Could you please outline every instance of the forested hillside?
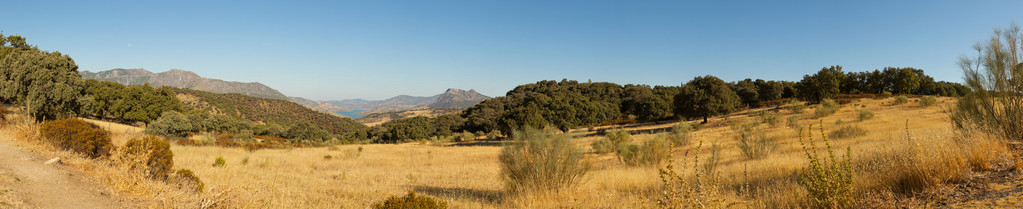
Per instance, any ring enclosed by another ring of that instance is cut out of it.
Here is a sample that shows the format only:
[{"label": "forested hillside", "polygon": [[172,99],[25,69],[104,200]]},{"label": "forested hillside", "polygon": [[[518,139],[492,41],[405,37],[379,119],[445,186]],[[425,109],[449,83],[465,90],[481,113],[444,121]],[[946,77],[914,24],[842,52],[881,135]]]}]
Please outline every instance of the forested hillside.
[{"label": "forested hillside", "polygon": [[198,109],[215,113],[220,113],[256,122],[279,124],[286,127],[304,124],[308,124],[314,127],[320,127],[331,133],[347,137],[353,137],[367,127],[353,120],[315,111],[306,107],[287,100],[260,98],[231,93],[227,94],[221,94],[187,89],[175,88],[172,90],[179,94],[193,96],[199,101],[185,101],[186,105]]}]

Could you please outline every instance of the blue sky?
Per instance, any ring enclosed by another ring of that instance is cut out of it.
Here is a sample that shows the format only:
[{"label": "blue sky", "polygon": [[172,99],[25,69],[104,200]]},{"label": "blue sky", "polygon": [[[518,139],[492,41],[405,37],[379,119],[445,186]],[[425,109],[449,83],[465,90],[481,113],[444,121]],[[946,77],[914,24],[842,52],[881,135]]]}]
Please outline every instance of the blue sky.
[{"label": "blue sky", "polygon": [[1023,20],[1023,1],[574,1],[166,1],[17,1],[5,2],[0,17],[0,31],[27,37],[29,42],[45,50],[58,51],[71,55],[82,70],[99,71],[115,68],[143,68],[156,72],[177,69],[193,71],[203,76],[228,80],[264,83],[288,95],[320,100],[353,98],[382,99],[401,94],[423,96],[438,94],[448,88],[474,89],[491,96],[500,96],[517,85],[544,80],[571,79],[659,85],[678,85],[700,75],[715,75],[729,82],[749,77],[776,80],[796,80],[825,66],[842,65],[845,71],[872,70],[890,66],[921,68],[939,80],[960,81],[960,70],[955,63],[958,56],[972,53],[971,45],[990,36],[992,29]]}]

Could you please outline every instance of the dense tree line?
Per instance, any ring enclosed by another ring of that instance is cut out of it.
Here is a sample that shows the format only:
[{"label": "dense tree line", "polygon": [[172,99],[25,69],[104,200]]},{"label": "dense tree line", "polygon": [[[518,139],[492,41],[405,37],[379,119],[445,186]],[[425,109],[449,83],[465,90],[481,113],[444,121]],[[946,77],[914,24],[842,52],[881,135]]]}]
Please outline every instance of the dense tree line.
[{"label": "dense tree line", "polygon": [[421,116],[412,117],[389,121],[370,129],[367,136],[381,142],[394,142],[404,140],[424,139],[435,136],[450,136],[455,133],[463,131],[466,120],[457,114],[447,114],[433,118]]},{"label": "dense tree line", "polygon": [[147,84],[143,85],[139,85],[125,86],[115,82],[109,81],[98,81],[94,79],[85,79],[85,92],[91,101],[92,104],[85,110],[95,116],[104,118],[119,119],[124,121],[149,123],[160,117],[164,112],[171,111],[183,111],[184,107],[178,99],[173,91],[166,87],[154,88]]}]

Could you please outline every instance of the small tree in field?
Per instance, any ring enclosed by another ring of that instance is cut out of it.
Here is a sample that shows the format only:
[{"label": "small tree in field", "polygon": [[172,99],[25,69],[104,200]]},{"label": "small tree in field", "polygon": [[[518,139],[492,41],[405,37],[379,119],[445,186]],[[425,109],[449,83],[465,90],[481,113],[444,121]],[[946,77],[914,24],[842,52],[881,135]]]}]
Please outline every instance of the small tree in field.
[{"label": "small tree in field", "polygon": [[708,117],[731,113],[736,110],[740,103],[740,98],[733,90],[729,88],[728,84],[715,76],[707,76],[697,77],[685,84],[680,94],[674,98],[676,106],[675,113],[686,118],[702,118],[705,124]]}]

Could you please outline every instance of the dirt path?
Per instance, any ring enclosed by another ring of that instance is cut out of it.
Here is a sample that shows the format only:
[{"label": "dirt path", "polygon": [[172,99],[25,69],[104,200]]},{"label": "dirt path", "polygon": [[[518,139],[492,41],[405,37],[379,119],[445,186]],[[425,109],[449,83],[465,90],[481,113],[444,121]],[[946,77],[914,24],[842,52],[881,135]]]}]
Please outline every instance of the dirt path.
[{"label": "dirt path", "polygon": [[47,165],[43,163],[50,159],[27,150],[5,144],[6,139],[0,139],[0,170],[5,176],[15,179],[14,181],[0,181],[0,186],[8,188],[15,198],[21,201],[19,208],[122,208],[127,207],[112,198],[108,192],[102,190],[100,185],[89,181],[88,176],[75,168],[62,165]]}]

